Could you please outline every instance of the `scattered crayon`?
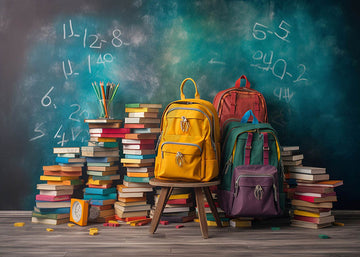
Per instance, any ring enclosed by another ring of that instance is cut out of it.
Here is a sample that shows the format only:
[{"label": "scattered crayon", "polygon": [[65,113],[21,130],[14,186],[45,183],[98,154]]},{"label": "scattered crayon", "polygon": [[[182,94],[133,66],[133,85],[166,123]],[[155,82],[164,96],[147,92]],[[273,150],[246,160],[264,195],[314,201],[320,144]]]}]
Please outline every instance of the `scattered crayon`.
[{"label": "scattered crayon", "polygon": [[53,232],[55,230],[51,228],[47,228],[46,231],[51,232]]},{"label": "scattered crayon", "polygon": [[325,239],[329,239],[330,237],[328,235],[322,234],[317,235],[320,237],[318,238]]},{"label": "scattered crayon", "polygon": [[14,223],[14,227],[22,227],[26,224],[23,222],[16,222],[18,223]]}]

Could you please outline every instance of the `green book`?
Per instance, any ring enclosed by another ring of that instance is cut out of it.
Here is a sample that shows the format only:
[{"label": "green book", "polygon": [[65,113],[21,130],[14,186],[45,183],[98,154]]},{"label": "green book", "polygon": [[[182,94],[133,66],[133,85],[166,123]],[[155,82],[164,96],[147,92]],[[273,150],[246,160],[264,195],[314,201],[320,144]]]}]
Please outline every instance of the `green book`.
[{"label": "green book", "polygon": [[95,180],[116,180],[120,179],[120,175],[107,175],[105,176],[93,176],[92,179]]},{"label": "green book", "polygon": [[109,167],[115,164],[114,162],[99,162],[101,163],[88,162],[87,165],[89,167]]},{"label": "green book", "polygon": [[90,142],[92,141],[88,142],[88,146],[96,146],[110,148],[117,147],[119,146],[118,142]]},{"label": "green book", "polygon": [[154,178],[152,177],[128,177],[126,174],[124,177],[124,181],[129,182],[145,183],[149,183],[150,179]]},{"label": "green book", "polygon": [[38,212],[34,212],[33,210],[32,215],[32,217],[52,219],[60,219],[69,218],[70,216],[70,214],[68,213],[53,213],[43,214]]},{"label": "green book", "polygon": [[161,104],[157,104],[143,103],[128,103],[130,104],[125,104],[125,108],[162,108],[162,105]]}]

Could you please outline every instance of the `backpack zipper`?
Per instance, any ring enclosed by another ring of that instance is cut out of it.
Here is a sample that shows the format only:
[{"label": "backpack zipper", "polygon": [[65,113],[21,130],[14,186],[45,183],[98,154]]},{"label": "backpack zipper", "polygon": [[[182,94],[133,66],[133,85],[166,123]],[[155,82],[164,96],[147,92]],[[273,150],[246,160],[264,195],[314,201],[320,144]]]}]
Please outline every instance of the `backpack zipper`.
[{"label": "backpack zipper", "polygon": [[276,202],[278,201],[277,196],[277,189],[275,183],[275,179],[273,175],[267,174],[241,174],[243,175],[239,175],[236,180],[235,185],[234,197],[236,197],[237,194],[239,189],[239,181],[241,177],[271,177],[273,181],[274,198]]},{"label": "backpack zipper", "polygon": [[167,114],[171,112],[171,111],[178,110],[190,110],[197,111],[203,114],[207,119],[210,125],[210,133],[211,143],[215,153],[216,159],[217,157],[217,149],[216,151],[215,141],[213,133],[213,126],[209,117],[205,112],[201,110],[196,108],[182,107],[176,107],[169,109],[167,112]]},{"label": "backpack zipper", "polygon": [[197,147],[200,151],[200,156],[202,153],[202,149],[199,145],[191,143],[181,143],[177,142],[167,141],[168,142],[163,142],[161,145],[161,150],[162,158],[164,158],[164,153],[163,155],[164,151],[162,149],[165,144],[169,144],[184,145],[193,146]]}]

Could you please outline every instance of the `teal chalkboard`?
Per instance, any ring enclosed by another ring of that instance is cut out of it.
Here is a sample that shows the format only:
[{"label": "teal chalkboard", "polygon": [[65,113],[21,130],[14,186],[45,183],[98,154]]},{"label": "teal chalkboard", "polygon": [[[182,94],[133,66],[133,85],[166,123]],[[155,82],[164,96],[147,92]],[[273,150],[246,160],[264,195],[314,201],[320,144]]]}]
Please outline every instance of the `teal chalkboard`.
[{"label": "teal chalkboard", "polygon": [[[278,1],[273,0],[237,1],[194,1],[172,0],[168,1],[54,0],[26,0],[20,1],[0,0],[0,79],[1,83],[0,106],[1,158],[0,209],[31,209],[34,204],[35,187],[42,172],[42,166],[54,164],[55,156],[51,153],[54,146],[84,146],[89,137],[83,118],[96,118],[98,114],[97,101],[90,83],[99,81],[120,83],[113,110],[116,118],[124,118],[124,104],[132,102],[149,102],[166,104],[179,98],[179,85],[184,78],[191,77],[196,80],[202,98],[211,101],[217,92],[234,85],[237,78],[245,74],[254,88],[263,94],[267,102],[270,123],[276,128],[282,145],[299,145],[306,165],[326,167],[331,178],[344,180],[344,186],[338,190],[339,200],[335,208],[344,209],[358,209],[360,197],[357,187],[360,177],[357,166],[359,139],[358,135],[360,112],[359,93],[359,19],[352,1]],[[191,87],[185,87],[185,94],[191,96],[193,92]]]}]

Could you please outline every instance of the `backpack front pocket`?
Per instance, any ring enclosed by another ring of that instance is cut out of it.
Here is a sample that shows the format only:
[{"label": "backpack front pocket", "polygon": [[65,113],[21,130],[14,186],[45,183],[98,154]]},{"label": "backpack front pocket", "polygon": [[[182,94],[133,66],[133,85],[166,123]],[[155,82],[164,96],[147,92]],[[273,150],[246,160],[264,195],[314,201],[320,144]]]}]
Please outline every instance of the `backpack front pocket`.
[{"label": "backpack front pocket", "polygon": [[[239,216],[262,217],[279,215],[280,211],[279,204],[279,195],[277,183],[276,168],[273,166],[268,165],[264,166],[260,165],[249,165],[247,166],[239,166],[235,168],[233,179],[233,202],[231,214],[234,216]],[[257,169],[248,169],[248,167],[260,167]]]},{"label": "backpack front pocket", "polygon": [[165,141],[160,145],[161,157],[161,164],[159,173],[159,177],[162,177],[170,179],[177,179],[193,181],[196,180],[201,180],[202,176],[203,177],[201,164],[202,164],[202,142],[194,142],[190,143],[169,141]]}]

